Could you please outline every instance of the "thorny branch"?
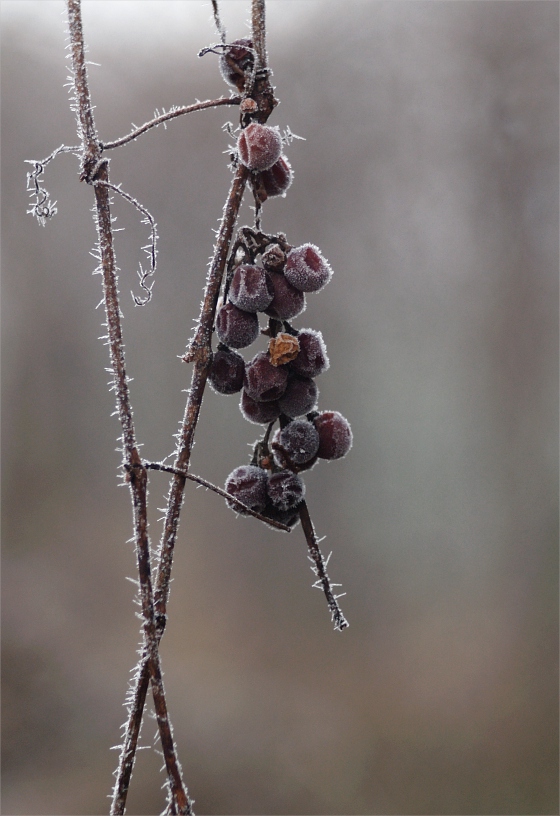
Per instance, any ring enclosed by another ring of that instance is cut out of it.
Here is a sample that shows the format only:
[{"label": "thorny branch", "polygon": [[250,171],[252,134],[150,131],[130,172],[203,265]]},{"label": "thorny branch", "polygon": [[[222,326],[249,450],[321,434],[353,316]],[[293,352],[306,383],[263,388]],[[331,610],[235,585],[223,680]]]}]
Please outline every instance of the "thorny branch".
[{"label": "thorny branch", "polygon": [[181,115],[197,111],[225,105],[239,105],[241,98],[238,96],[232,96],[195,103],[189,106],[175,107],[147,122],[122,138],[110,142],[100,143],[101,149],[106,150],[115,148],[134,140],[147,131]]},{"label": "thorny branch", "polygon": [[337,599],[342,595],[334,596],[332,589],[333,586],[326,571],[328,560],[325,560],[319,548],[319,544],[306,502],[303,501],[299,511],[302,527],[307,541],[310,557],[314,564],[313,571],[317,576],[317,580],[314,586],[323,589],[336,630],[342,630],[348,627],[349,623],[345,618],[338,604]]},{"label": "thorny branch", "polygon": [[78,132],[82,142],[81,179],[93,184],[96,180],[106,183],[94,185],[96,204],[96,219],[103,277],[103,286],[114,388],[117,398],[117,409],[122,430],[123,467],[130,489],[133,506],[134,532],[140,582],[140,596],[144,620],[143,631],[148,670],[152,685],[154,703],[167,771],[170,803],[175,813],[192,814],[191,803],[182,780],[181,771],[176,755],[163,686],[156,631],[150,561],[147,513],[147,472],[141,461],[136,441],[125,366],[110,208],[108,182],[108,161],[103,160],[93,118],[86,68],[80,0],[67,0],[74,89],[73,106],[78,118]]},{"label": "thorny branch", "polygon": [[[217,301],[234,229],[249,173],[243,165],[239,164],[227,198],[209,271],[197,330],[184,359],[194,363],[189,394],[185,410],[173,467],[177,471],[187,471],[211,358],[211,339]],[[145,650],[130,695],[129,720],[126,729],[114,791],[111,816],[123,815],[135,756],[149,679],[147,652]],[[156,580],[155,601],[159,638],[164,633],[172,563],[186,479],[184,475],[176,473],[170,485],[164,528],[158,555],[158,568]],[[257,120],[265,123],[276,103],[266,68],[266,53],[264,53],[263,73],[260,82],[253,88],[253,97],[257,103]],[[264,43],[264,33],[259,30],[264,24],[264,0],[252,0],[253,38]]]}]

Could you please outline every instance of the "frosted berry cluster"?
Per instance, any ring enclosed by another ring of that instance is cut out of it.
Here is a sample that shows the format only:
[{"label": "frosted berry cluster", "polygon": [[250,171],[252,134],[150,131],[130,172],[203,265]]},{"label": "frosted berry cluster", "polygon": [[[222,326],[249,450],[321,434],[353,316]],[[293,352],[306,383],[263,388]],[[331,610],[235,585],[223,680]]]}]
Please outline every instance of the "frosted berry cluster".
[{"label": "frosted berry cluster", "polygon": [[[319,459],[333,460],[345,457],[352,445],[352,433],[348,422],[338,411],[317,411],[319,393],[315,379],[329,368],[326,346],[320,331],[310,328],[295,329],[290,321],[305,310],[307,293],[317,292],[330,281],[332,270],[318,248],[310,243],[295,247],[288,244],[283,235],[270,236],[243,227],[239,232],[229,263],[222,303],[217,312],[215,330],[219,343],[211,363],[208,377],[211,387],[220,394],[241,393],[240,411],[249,422],[267,426],[263,439],[256,442],[251,464],[238,467],[227,477],[225,490],[250,509],[292,528],[299,519],[299,508],[305,496],[305,486],[300,473],[313,467]],[[247,363],[238,351],[253,344],[260,334],[268,337],[267,351],[258,351]],[[238,504],[229,501],[229,506],[238,513],[244,513]],[[267,317],[266,326],[260,327],[259,314]]]}]

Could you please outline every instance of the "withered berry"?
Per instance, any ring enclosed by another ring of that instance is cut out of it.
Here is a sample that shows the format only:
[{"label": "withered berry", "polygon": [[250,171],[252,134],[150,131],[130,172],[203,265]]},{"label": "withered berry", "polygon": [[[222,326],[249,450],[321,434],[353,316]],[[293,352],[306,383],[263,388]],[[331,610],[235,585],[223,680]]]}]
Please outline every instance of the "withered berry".
[{"label": "withered berry", "polygon": [[276,420],[280,416],[281,410],[277,401],[259,402],[253,399],[243,389],[241,398],[240,407],[241,412],[244,418],[250,422],[257,424],[268,424]]},{"label": "withered berry", "polygon": [[332,276],[331,268],[316,246],[308,243],[299,247],[293,248],[288,254],[284,273],[288,281],[297,289],[303,292],[313,292],[318,291],[326,285]]},{"label": "withered berry", "polygon": [[[230,473],[225,484],[225,490],[252,510],[258,512],[266,507],[267,497],[267,474],[265,470],[252,465],[244,465],[238,467]],[[238,513],[247,515],[245,510],[230,500],[226,499],[228,506]]]},{"label": "withered berry", "polygon": [[327,356],[325,344],[321,332],[310,329],[302,329],[299,333],[297,337],[299,344],[299,354],[290,362],[290,368],[297,374],[309,377],[314,377],[324,372],[328,369],[330,364]]},{"label": "withered berry", "polygon": [[303,465],[313,459],[317,453],[319,446],[319,435],[314,425],[306,419],[297,419],[275,432],[271,446],[276,460],[281,467],[285,467],[285,462],[298,466]]},{"label": "withered berry", "polygon": [[294,288],[286,279],[283,274],[270,271],[269,276],[274,289],[274,294],[273,299],[269,306],[265,309],[265,313],[271,317],[283,320],[288,320],[297,316],[303,312],[306,306],[304,293]]},{"label": "withered berry", "polygon": [[215,391],[221,394],[229,395],[240,391],[243,386],[243,382],[245,371],[245,362],[242,356],[229,349],[218,349],[213,355],[211,366],[208,375],[208,382]]},{"label": "withered berry", "polygon": [[279,272],[283,270],[285,264],[286,258],[285,254],[277,244],[270,244],[262,255],[262,261],[264,268],[270,271]]},{"label": "withered berry", "polygon": [[245,393],[252,399],[258,402],[267,402],[277,400],[285,393],[288,380],[288,372],[286,366],[274,366],[270,361],[268,354],[260,351],[246,367],[245,373],[244,386]]},{"label": "withered berry", "polygon": [[344,457],[352,447],[353,438],[350,425],[346,419],[337,411],[324,411],[315,418],[313,423],[318,432],[319,440],[318,456],[323,459],[334,460]]},{"label": "withered berry", "polygon": [[235,270],[229,290],[229,299],[239,308],[248,312],[264,311],[272,302],[274,291],[272,284],[265,270],[257,266],[246,264],[241,264]]},{"label": "withered berry", "polygon": [[272,167],[280,157],[282,148],[282,141],[279,129],[253,122],[240,132],[237,145],[240,160],[248,169],[261,171]]},{"label": "withered berry", "polygon": [[216,318],[216,332],[219,340],[227,346],[235,349],[247,347],[256,340],[259,334],[259,324],[256,314],[243,311],[230,302],[222,306],[218,312]]},{"label": "withered berry", "polygon": [[236,40],[227,48],[224,51],[220,58],[220,71],[224,79],[227,83],[236,86],[239,91],[243,91],[247,75],[249,74],[253,67],[254,61],[254,55],[252,50],[253,44],[251,39],[247,38],[241,38]]},{"label": "withered berry", "polygon": [[268,477],[267,488],[268,495],[273,505],[277,508],[285,511],[294,509],[303,500],[305,493],[305,484],[299,475],[287,470],[283,470],[273,474]]},{"label": "withered berry", "polygon": [[260,177],[265,190],[269,197],[284,196],[292,183],[293,173],[291,166],[285,156],[281,156],[270,168],[261,172]]},{"label": "withered berry", "polygon": [[290,379],[283,395],[279,400],[279,403],[282,413],[291,418],[299,417],[310,412],[316,407],[318,396],[318,389],[313,379],[306,377],[295,376]]}]

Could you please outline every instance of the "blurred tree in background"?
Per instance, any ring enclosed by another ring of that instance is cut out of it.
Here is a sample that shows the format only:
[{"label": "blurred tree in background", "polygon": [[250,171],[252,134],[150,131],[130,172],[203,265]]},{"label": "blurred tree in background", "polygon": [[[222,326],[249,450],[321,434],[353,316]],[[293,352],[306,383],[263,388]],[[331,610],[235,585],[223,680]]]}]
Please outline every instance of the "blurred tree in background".
[{"label": "blurred tree in background", "polygon": [[[348,459],[307,476],[310,508],[327,552],[332,548],[331,574],[343,583],[349,631],[333,633],[321,594],[314,592],[301,529],[287,537],[230,513],[222,499],[187,485],[163,655],[168,696],[186,780],[199,813],[307,813],[543,814],[558,812],[557,441],[558,393],[558,4],[546,2],[273,2],[268,7],[268,46],[280,105],[269,122],[307,138],[288,149],[296,177],[287,197],[265,205],[263,229],[319,245],[335,270],[332,283],[299,322],[323,330],[332,366],[320,380],[321,408],[338,408],[352,423],[356,445]],[[134,572],[128,495],[115,489],[117,425],[106,380],[99,284],[89,252],[95,242],[90,190],[77,184],[77,160],[63,155],[47,168],[46,186],[58,201],[59,215],[43,230],[26,215],[25,159],[42,157],[76,134],[65,90],[63,2],[2,2],[3,344],[3,811],[12,814],[105,813],[121,723],[127,673],[135,661]],[[198,311],[206,265],[230,177],[222,124],[235,113],[217,109],[175,122],[112,155],[111,175],[157,217],[160,237],[160,264],[152,304],[137,310],[129,297],[147,231],[128,204],[115,200],[117,249],[133,405],[144,456],[157,460],[172,451],[190,369],[179,361]],[[162,108],[224,93],[215,57],[196,60],[196,51],[215,40],[209,5],[159,2],[84,2],[84,28],[89,50],[92,97],[101,138],[117,138]],[[192,469],[218,484],[248,454],[251,432],[231,399],[206,393]],[[158,755],[142,751],[128,802],[131,814],[159,812]],[[246,3],[227,2],[223,11],[229,37],[245,36]],[[151,475],[152,504],[167,492],[167,476]],[[142,743],[151,744],[156,728],[147,722]],[[253,219],[246,205],[240,224]]]}]

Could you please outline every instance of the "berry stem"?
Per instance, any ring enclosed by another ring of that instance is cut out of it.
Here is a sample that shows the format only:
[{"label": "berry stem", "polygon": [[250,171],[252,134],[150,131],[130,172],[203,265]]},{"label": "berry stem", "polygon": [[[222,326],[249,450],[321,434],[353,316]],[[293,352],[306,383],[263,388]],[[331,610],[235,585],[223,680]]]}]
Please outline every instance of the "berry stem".
[{"label": "berry stem", "polygon": [[318,579],[314,586],[323,589],[334,624],[335,630],[342,630],[348,627],[349,623],[344,616],[338,604],[337,598],[341,596],[335,596],[332,590],[332,585],[326,570],[327,564],[319,548],[319,544],[306,502],[303,501],[299,509],[299,513],[302,526],[307,542],[311,560],[315,563],[313,570]]}]

